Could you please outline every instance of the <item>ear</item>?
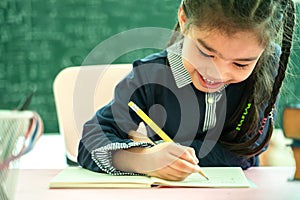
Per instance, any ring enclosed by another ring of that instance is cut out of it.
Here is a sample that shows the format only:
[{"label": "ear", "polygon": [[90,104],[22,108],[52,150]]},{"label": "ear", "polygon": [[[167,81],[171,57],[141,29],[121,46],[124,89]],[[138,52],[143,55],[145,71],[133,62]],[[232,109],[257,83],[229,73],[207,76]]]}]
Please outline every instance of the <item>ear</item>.
[{"label": "ear", "polygon": [[185,26],[187,22],[187,20],[186,16],[182,7],[182,5],[181,5],[178,11],[178,20],[180,27],[182,35],[183,34],[184,34],[186,30],[185,31]]}]

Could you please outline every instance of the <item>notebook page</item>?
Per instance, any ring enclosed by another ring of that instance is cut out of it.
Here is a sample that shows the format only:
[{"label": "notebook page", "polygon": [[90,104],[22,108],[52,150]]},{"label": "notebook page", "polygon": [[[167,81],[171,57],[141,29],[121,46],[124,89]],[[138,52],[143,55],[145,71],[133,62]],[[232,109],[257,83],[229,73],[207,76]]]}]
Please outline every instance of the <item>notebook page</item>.
[{"label": "notebook page", "polygon": [[145,176],[115,176],[104,173],[100,173],[94,172],[84,169],[80,167],[68,167],[62,171],[58,174],[50,181],[49,186],[51,188],[109,188],[113,187],[118,188],[124,188],[122,187],[131,188],[129,187],[137,188],[142,187],[140,188],[150,187],[151,183],[149,178]]},{"label": "notebook page", "polygon": [[205,174],[209,179],[210,180],[207,180],[202,176],[198,173],[191,174],[191,175],[184,180],[182,181],[169,181],[153,177],[151,177],[151,178],[153,182],[158,184],[159,185],[173,186],[192,187],[250,187],[250,185],[241,168],[237,167],[202,167],[202,169]]}]

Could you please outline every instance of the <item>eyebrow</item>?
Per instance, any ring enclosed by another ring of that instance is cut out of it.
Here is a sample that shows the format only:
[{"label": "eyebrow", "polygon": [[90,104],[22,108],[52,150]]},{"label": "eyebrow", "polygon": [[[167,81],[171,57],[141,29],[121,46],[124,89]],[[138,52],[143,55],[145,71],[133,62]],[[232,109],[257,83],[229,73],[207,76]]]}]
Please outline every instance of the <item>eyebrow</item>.
[{"label": "eyebrow", "polygon": [[[222,54],[221,54],[216,50],[211,47],[202,40],[201,39],[197,39],[197,40],[203,47],[209,51],[217,54],[221,56],[222,57],[223,57]],[[237,58],[233,60],[236,61],[247,61],[245,62],[249,61],[247,62],[251,61],[254,61],[258,59],[258,57],[251,57],[247,58]]]}]

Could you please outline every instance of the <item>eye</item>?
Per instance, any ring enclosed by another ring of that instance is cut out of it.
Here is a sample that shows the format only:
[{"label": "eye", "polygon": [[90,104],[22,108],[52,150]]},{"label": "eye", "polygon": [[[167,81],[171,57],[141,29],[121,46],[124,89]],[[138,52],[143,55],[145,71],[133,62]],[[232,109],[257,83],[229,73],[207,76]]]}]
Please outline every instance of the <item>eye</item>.
[{"label": "eye", "polygon": [[240,68],[244,68],[249,66],[249,64],[245,64],[233,63],[234,65]]},{"label": "eye", "polygon": [[214,58],[214,56],[213,55],[209,55],[205,53],[199,49],[198,49],[201,55],[208,58]]}]

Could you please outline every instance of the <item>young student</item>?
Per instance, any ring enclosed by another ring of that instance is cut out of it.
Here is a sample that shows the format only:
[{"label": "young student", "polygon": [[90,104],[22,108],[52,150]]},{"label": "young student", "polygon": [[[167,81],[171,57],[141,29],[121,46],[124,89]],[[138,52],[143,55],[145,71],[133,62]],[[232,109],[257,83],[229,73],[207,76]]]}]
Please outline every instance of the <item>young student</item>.
[{"label": "young student", "polygon": [[[85,124],[78,151],[78,162],[81,166],[90,170],[109,173],[115,175],[132,175],[137,174],[153,176],[171,180],[182,180],[190,174],[199,170],[199,166],[239,166],[244,169],[258,165],[259,155],[266,149],[272,133],[274,120],[274,112],[277,104],[278,94],[282,84],[289,61],[295,19],[294,4],[292,0],[183,0],[178,11],[178,21],[168,47],[163,51],[134,62],[132,72],[120,82],[115,89],[114,99],[107,105],[97,111],[96,115]],[[163,142],[153,131],[148,128],[147,137],[139,137],[136,131],[142,121],[128,106],[128,101],[133,101],[163,129],[174,142]]]}]

